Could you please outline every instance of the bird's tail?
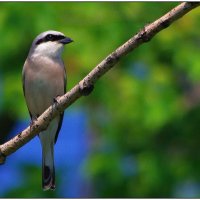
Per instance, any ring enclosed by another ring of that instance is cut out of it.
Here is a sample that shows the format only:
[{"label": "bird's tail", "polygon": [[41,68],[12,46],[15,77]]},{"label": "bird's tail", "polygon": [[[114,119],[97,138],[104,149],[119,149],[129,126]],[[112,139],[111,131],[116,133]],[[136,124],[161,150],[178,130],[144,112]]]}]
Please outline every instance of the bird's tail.
[{"label": "bird's tail", "polygon": [[[54,143],[46,143],[44,144],[41,140],[42,146],[42,184],[43,190],[54,190],[55,188],[55,176],[54,159]],[[45,134],[44,132],[43,134]]]}]

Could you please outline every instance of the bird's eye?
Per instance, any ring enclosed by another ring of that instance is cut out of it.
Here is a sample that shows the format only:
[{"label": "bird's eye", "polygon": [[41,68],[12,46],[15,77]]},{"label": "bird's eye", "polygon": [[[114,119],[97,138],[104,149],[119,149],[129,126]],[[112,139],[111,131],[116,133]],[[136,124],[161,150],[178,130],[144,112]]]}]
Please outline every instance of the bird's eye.
[{"label": "bird's eye", "polygon": [[47,40],[49,41],[53,40],[53,35],[52,34],[48,34],[46,37]]}]

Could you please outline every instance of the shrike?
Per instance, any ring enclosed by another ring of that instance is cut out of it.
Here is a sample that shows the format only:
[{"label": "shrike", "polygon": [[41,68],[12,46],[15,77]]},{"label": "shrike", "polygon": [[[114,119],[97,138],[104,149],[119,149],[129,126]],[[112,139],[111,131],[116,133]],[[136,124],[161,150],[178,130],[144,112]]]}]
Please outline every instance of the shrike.
[{"label": "shrike", "polygon": [[[38,35],[34,40],[31,47],[27,58],[23,67],[22,75],[23,79],[23,90],[27,105],[32,121],[44,112],[49,106],[53,104],[56,97],[64,94],[66,90],[66,76],[65,67],[62,60],[61,55],[64,48],[64,45],[72,42],[72,39],[66,37],[63,33],[55,31],[47,31]],[[54,156],[54,145],[56,142],[62,123],[63,118],[63,114],[53,119],[46,130],[39,133],[39,137],[41,142],[42,148],[42,186],[44,190],[55,189],[55,179]]]}]

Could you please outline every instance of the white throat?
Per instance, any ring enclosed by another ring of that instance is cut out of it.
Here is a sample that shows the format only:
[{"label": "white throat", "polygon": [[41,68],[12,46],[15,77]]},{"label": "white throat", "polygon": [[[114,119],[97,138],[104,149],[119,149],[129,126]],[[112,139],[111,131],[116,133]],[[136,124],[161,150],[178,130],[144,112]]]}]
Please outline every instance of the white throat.
[{"label": "white throat", "polygon": [[34,51],[32,52],[32,56],[30,57],[48,57],[53,59],[54,58],[61,58],[61,54],[62,54],[64,48],[62,44],[57,42],[53,42],[49,41],[49,42],[42,43],[36,46],[35,47]]}]

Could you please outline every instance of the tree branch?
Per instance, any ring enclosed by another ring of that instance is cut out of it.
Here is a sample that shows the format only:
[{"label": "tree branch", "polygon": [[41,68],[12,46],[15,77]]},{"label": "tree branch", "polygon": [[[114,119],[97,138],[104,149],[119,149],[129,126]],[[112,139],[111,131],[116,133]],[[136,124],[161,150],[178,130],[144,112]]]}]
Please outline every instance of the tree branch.
[{"label": "tree branch", "polygon": [[146,26],[130,39],[121,46],[114,51],[109,55],[100,63],[82,80],[73,88],[68,92],[64,95],[59,98],[56,103],[49,107],[32,125],[28,127],[23,131],[7,142],[1,145],[0,146],[0,164],[4,163],[6,157],[14,152],[28,142],[40,132],[46,129],[49,124],[54,117],[63,111],[79,98],[84,95],[83,91],[86,90],[95,84],[95,82],[114,66],[121,58],[132,51],[140,45],[151,40],[157,33],[166,28],[174,22],[196,7],[200,5],[200,2],[186,2],[181,4],[174,8],[166,14],[152,23]]}]

